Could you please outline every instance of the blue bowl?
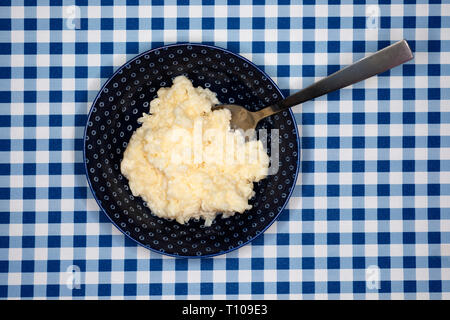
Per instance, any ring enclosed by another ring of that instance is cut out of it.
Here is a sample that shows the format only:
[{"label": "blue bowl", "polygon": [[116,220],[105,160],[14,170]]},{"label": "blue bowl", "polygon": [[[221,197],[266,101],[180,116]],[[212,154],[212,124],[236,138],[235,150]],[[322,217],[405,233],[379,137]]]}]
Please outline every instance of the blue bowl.
[{"label": "blue bowl", "polygon": [[[197,86],[205,87],[215,92],[222,103],[235,103],[255,111],[282,99],[283,95],[277,86],[263,71],[246,59],[229,51],[213,46],[197,44],[175,44],[147,51],[134,58],[118,69],[104,85],[93,102],[86,125],[84,139],[84,161],[90,188],[99,206],[117,228],[139,244],[153,251],[176,257],[208,257],[229,252],[250,242],[260,235],[275,221],[286,205],[294,188],[298,173],[300,154],[299,140],[296,122],[292,112],[288,111],[265,119],[258,125],[258,129],[279,129],[279,171],[254,185],[255,196],[248,202],[254,207],[242,214],[236,214],[232,217],[223,219],[219,215],[209,227],[204,227],[204,220],[192,220],[184,225],[154,215],[141,198],[133,196],[128,186],[128,180],[120,173],[120,163],[130,137],[139,126],[137,120],[144,112],[149,113],[149,102],[156,97],[159,88],[171,86],[175,76],[185,75]],[[271,143],[269,135],[267,152],[271,155]]]}]

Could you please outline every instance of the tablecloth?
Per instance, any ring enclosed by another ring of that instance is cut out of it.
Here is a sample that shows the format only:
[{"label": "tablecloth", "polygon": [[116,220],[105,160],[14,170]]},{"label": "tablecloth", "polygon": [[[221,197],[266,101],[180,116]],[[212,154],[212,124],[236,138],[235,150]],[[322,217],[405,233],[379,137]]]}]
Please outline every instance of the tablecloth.
[{"label": "tablecloth", "polygon": [[[399,2],[362,0],[304,1],[172,0],[168,1],[56,0],[1,0],[0,8],[0,299],[360,299],[450,299],[450,3],[441,0]],[[292,198],[277,222],[251,244],[224,255],[206,259],[178,259],[157,254],[135,244],[116,229],[99,209],[88,187],[83,166],[82,144],[86,115],[100,87],[117,68],[139,53],[165,44],[184,42],[213,44],[243,55],[262,68],[287,95],[377,50],[403,38],[409,42],[415,56],[413,61],[379,76],[293,108],[302,140],[300,173]]]}]

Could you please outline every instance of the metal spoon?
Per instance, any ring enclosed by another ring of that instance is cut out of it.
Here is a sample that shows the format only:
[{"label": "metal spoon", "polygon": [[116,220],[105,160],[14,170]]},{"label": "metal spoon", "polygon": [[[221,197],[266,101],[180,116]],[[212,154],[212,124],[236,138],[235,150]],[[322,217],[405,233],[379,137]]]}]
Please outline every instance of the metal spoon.
[{"label": "metal spoon", "polygon": [[321,96],[331,92],[361,81],[395,67],[413,59],[413,55],[406,40],[401,40],[340,70],[296,93],[274,104],[255,112],[250,112],[240,105],[230,104],[225,104],[217,105],[212,108],[214,110],[225,108],[231,111],[232,116],[230,125],[232,129],[241,129],[245,131],[249,129],[255,129],[259,121],[265,118],[294,106]]}]

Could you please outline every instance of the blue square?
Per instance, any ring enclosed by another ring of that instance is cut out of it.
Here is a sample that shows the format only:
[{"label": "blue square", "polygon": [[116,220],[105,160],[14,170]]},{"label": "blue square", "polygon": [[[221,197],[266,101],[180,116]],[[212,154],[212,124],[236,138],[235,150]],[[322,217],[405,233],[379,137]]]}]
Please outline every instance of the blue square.
[{"label": "blue square", "polygon": [[327,124],[339,124],[340,122],[340,113],[333,113],[329,112],[331,113],[327,113]]},{"label": "blue square", "polygon": [[74,235],[73,238],[73,245],[75,248],[80,247],[86,247],[86,236],[82,235]]},{"label": "blue square", "polygon": [[227,20],[227,25],[228,29],[239,29],[240,27],[240,19],[238,18],[232,17],[228,17]]},{"label": "blue square", "polygon": [[7,260],[3,260],[1,261],[0,262],[0,273],[8,273],[9,267],[9,262]]},{"label": "blue square", "polygon": [[307,173],[315,172],[314,171],[314,162],[312,161],[302,161],[301,166],[301,168],[302,172]]},{"label": "blue square", "polygon": [[327,269],[339,269],[340,267],[340,258],[338,257],[328,257],[327,260]]},{"label": "blue square", "polygon": [[312,41],[303,41],[302,46],[303,44],[302,49],[303,53],[314,53],[315,51],[315,43]]},{"label": "blue square", "polygon": [[22,247],[25,248],[34,248],[35,246],[35,237],[33,236],[22,236]]},{"label": "blue square", "polygon": [[215,21],[214,18],[208,18],[204,17],[206,18],[202,18],[202,29],[207,30],[213,30],[215,25]]},{"label": "blue square", "polygon": [[277,236],[277,244],[280,245],[289,245],[289,239],[290,235],[286,233],[278,233]]},{"label": "blue square", "polygon": [[101,18],[101,29],[104,30],[113,30],[114,28],[114,22],[113,18]]},{"label": "blue square", "polygon": [[429,283],[429,291],[432,292],[442,292],[442,281],[440,280],[430,280]]},{"label": "blue square", "polygon": [[415,28],[416,26],[416,17],[414,16],[404,16],[403,19],[403,28]]},{"label": "blue square", "polygon": [[327,236],[327,244],[330,245],[336,245],[340,244],[340,234],[338,233],[328,233]]},{"label": "blue square", "polygon": [[328,41],[327,46],[327,51],[330,53],[336,53],[340,52],[340,42],[338,41]]},{"label": "blue square", "polygon": [[402,216],[403,220],[415,220],[415,209],[413,208],[403,208],[402,212]]},{"label": "blue square", "polygon": [[37,30],[37,19],[35,18],[25,18],[24,21],[24,30]]},{"label": "blue square", "polygon": [[212,295],[213,293],[213,283],[211,283],[207,282],[209,283],[201,283],[200,286],[200,294],[203,295]]},{"label": "blue square", "polygon": [[188,30],[189,28],[189,18],[177,18],[177,29],[180,30]]},{"label": "blue square", "polygon": [[440,232],[428,232],[428,243],[431,244],[440,244],[441,242],[441,236]]},{"label": "blue square", "polygon": [[285,65],[281,65],[277,66],[277,76],[280,77],[289,77],[290,73],[290,67]]},{"label": "blue square", "polygon": [[290,51],[290,42],[288,41],[278,41],[277,43],[278,53],[289,53]]},{"label": "blue square", "polygon": [[62,30],[63,28],[63,19],[61,18],[50,18],[49,27],[50,25],[50,30]]},{"label": "blue square", "polygon": [[428,123],[433,124],[437,124],[441,123],[441,113],[439,112],[428,112]]},{"label": "blue square", "polygon": [[363,89],[352,89],[352,96],[353,100],[365,100],[365,90]]},{"label": "blue square", "polygon": [[108,235],[100,235],[99,238],[99,247],[111,247],[112,245],[112,236]]},{"label": "blue square", "polygon": [[22,193],[23,199],[35,199],[36,197],[36,189],[33,187],[25,187],[22,189]]},{"label": "blue square", "polygon": [[413,160],[403,160],[402,162],[403,168],[403,172],[414,172],[415,170],[415,161]]},{"label": "blue square", "polygon": [[315,29],[315,18],[313,17],[303,17],[303,29]]},{"label": "blue square", "polygon": [[353,293],[365,293],[366,291],[366,282],[364,281],[353,281]]},{"label": "blue square", "polygon": [[354,112],[352,116],[352,120],[353,124],[365,124],[365,113]]},{"label": "blue square", "polygon": [[428,184],[427,187],[428,196],[439,196],[440,194],[440,184]]},{"label": "blue square", "polygon": [[438,64],[429,64],[427,65],[428,69],[428,76],[440,76],[441,74],[441,66]]},{"label": "blue square", "polygon": [[226,283],[226,294],[229,295],[234,295],[239,293],[239,283],[235,282],[230,282]]},{"label": "blue square", "polygon": [[365,137],[352,137],[352,148],[357,149],[365,148]]},{"label": "blue square", "polygon": [[301,140],[302,144],[302,148],[305,149],[313,149],[315,146],[315,142],[314,137],[302,137]]},{"label": "blue square", "polygon": [[24,43],[24,54],[27,55],[33,55],[37,53],[37,43]]},{"label": "blue square", "polygon": [[36,164],[32,163],[24,163],[23,166],[23,174],[26,175],[35,175],[36,173]]},{"label": "blue square", "polygon": [[415,65],[413,64],[405,64],[402,66],[403,70],[403,76],[415,76]]},{"label": "blue square", "polygon": [[440,160],[428,160],[427,163],[427,170],[430,172],[439,172],[440,170]]},{"label": "blue square", "polygon": [[162,259],[151,259],[150,262],[150,271],[162,271]]},{"label": "blue square", "polygon": [[440,268],[442,267],[441,258],[440,256],[429,256],[428,259],[428,267],[431,268]]},{"label": "blue square", "polygon": [[60,292],[59,288],[61,287],[58,285],[52,285],[50,284],[46,286],[46,296],[49,297],[59,297]]},{"label": "blue square", "polygon": [[302,293],[305,294],[310,294],[315,293],[315,283],[311,281],[304,281],[306,282],[302,282]]},{"label": "blue square", "polygon": [[[0,55],[7,55],[11,54],[11,43],[0,43]],[[1,26],[1,22],[0,24]]]},{"label": "blue square", "polygon": [[328,293],[340,293],[340,283],[337,281],[330,281],[327,283],[328,289]]},{"label": "blue square", "polygon": [[35,103],[36,101],[36,91],[24,91],[23,94],[23,99],[25,103]]},{"label": "blue square", "polygon": [[414,196],[415,194],[415,185],[413,184],[403,184],[402,187],[402,195],[405,196]]},{"label": "blue square", "polygon": [[59,187],[49,187],[48,190],[48,195],[49,199],[61,199],[62,189]]},{"label": "blue square", "polygon": [[390,233],[388,232],[380,232],[378,233],[377,234],[377,240],[379,244],[390,244]]},{"label": "blue square", "polygon": [[352,196],[356,197],[360,197],[364,196],[365,192],[365,185],[361,184],[355,184],[353,185],[352,186]]},{"label": "blue square", "polygon": [[365,42],[363,41],[356,41],[356,40],[352,42],[353,49],[352,51],[356,53],[365,52]]},{"label": "blue square", "polygon": [[416,241],[416,237],[414,232],[403,232],[403,243],[406,244],[414,244]]},{"label": "blue square", "polygon": [[278,17],[277,22],[278,29],[290,29],[291,25],[290,17]]},{"label": "blue square", "polygon": [[62,78],[63,73],[63,69],[64,68],[60,67],[51,66],[49,72],[49,78]]},{"label": "blue square", "polygon": [[340,185],[327,185],[327,196],[330,197],[338,197],[340,193],[339,186]]},{"label": "blue square", "polygon": [[428,208],[428,219],[431,220],[439,220],[441,218],[440,215],[440,208]]},{"label": "blue square", "polygon": [[354,17],[353,18],[353,29],[365,29],[366,27],[366,17],[362,16],[356,16]]},{"label": "blue square", "polygon": [[11,77],[11,67],[0,67],[0,79],[10,79]]},{"label": "blue square", "polygon": [[415,112],[404,112],[403,115],[403,123],[406,124],[414,124],[416,121],[416,116]]},{"label": "blue square", "polygon": [[263,17],[253,17],[252,20],[252,25],[253,29],[265,29],[265,18]]},{"label": "blue square", "polygon": [[25,273],[30,272],[34,272],[35,268],[34,267],[34,260],[22,260],[21,263],[21,272]]},{"label": "blue square", "polygon": [[0,198],[1,200],[5,200],[10,198],[10,189],[8,188],[0,188]]},{"label": "blue square", "polygon": [[20,295],[22,298],[26,298],[33,297],[34,292],[34,288],[33,285],[21,285],[20,288]]},{"label": "blue square", "polygon": [[302,268],[305,269],[314,269],[315,264],[314,262],[314,258],[310,257],[303,257],[302,260]]},{"label": "blue square", "polygon": [[188,284],[186,283],[175,283],[175,295],[187,295],[188,293]]},{"label": "blue square", "polygon": [[[126,45],[126,53],[129,54],[137,54],[139,51],[139,43],[137,42],[127,42]],[[86,98],[85,96],[86,101],[84,102],[87,102],[87,91],[86,94]]]},{"label": "blue square", "polygon": [[339,172],[340,170],[340,162],[338,161],[327,161],[327,172]]},{"label": "blue square", "polygon": [[58,260],[48,260],[47,263],[47,272],[60,272],[60,261]]},{"label": "blue square", "polygon": [[110,296],[111,294],[111,285],[109,284],[98,284],[98,296]]},{"label": "blue square", "polygon": [[62,54],[62,43],[58,42],[51,42],[49,43],[50,49],[50,54]]},{"label": "blue square", "polygon": [[404,292],[417,292],[417,288],[416,281],[411,281],[405,280],[404,283]]},{"label": "blue square", "polygon": [[361,160],[355,160],[353,161],[352,162],[352,172],[364,172],[365,170],[365,162]]},{"label": "blue square", "polygon": [[85,187],[75,187],[74,190],[74,198],[77,199],[86,199],[87,197],[87,188]]},{"label": "blue square", "polygon": [[252,294],[264,294],[264,282],[252,282],[251,285],[251,290]]},{"label": "blue square", "polygon": [[413,136],[404,136],[403,139],[403,148],[415,148],[415,137]]},{"label": "blue square", "polygon": [[11,165],[8,163],[0,163],[0,176],[7,176],[11,174]]},{"label": "blue square", "polygon": [[[0,248],[9,248],[9,236],[0,236]],[[0,199],[2,199],[1,196],[1,192],[0,194]],[[1,191],[1,188],[0,190]]]},{"label": "blue square", "polygon": [[352,233],[352,243],[355,244],[365,244],[365,234],[363,233]]},{"label": "blue square", "polygon": [[265,42],[261,41],[253,41],[252,44],[252,52],[255,53],[264,53],[265,51]]},{"label": "blue square", "polygon": [[382,256],[378,257],[378,264],[379,268],[386,269],[391,268],[391,260],[390,256]]},{"label": "blue square", "polygon": [[377,163],[377,171],[380,172],[389,172],[390,170],[390,161],[388,160],[378,160]]},{"label": "blue square", "polygon": [[428,147],[431,148],[439,148],[440,146],[440,136],[428,136]]},{"label": "blue square", "polygon": [[277,294],[289,294],[290,292],[290,283],[288,282],[277,282]]},{"label": "blue square", "polygon": [[152,29],[155,30],[164,30],[164,18],[151,18]]},{"label": "blue square", "polygon": [[365,258],[363,257],[353,257],[352,260],[353,268],[356,269],[365,269]]},{"label": "blue square", "polygon": [[390,185],[388,184],[378,184],[377,187],[377,195],[380,196],[389,196],[390,194]]},{"label": "blue square", "polygon": [[[352,219],[356,221],[361,221],[365,219],[365,210],[363,209],[356,208],[352,209]],[[362,186],[364,186],[363,184]]]},{"label": "blue square", "polygon": [[105,271],[111,271],[112,269],[112,260],[108,259],[99,259],[98,262],[98,269],[100,272]]},{"label": "blue square", "polygon": [[75,43],[75,53],[78,54],[87,54],[88,52],[88,43],[86,42],[79,42]]},{"label": "blue square", "polygon": [[[340,147],[340,138],[338,137],[328,137],[327,140],[327,148],[330,149],[339,149]],[[336,170],[335,172],[337,172]]]},{"label": "blue square", "polygon": [[280,270],[289,270],[290,264],[290,259],[288,258],[277,258],[277,269]]},{"label": "blue square", "polygon": [[403,100],[415,100],[416,96],[415,95],[415,89],[413,88],[405,88],[401,91],[403,92],[403,97],[402,95]]},{"label": "blue square", "polygon": [[389,220],[390,218],[390,209],[386,208],[378,208],[377,211],[377,219],[380,220]]},{"label": "blue square", "polygon": [[255,258],[251,259],[251,265],[253,270],[264,270],[264,258]]},{"label": "blue square", "polygon": [[441,41],[439,40],[428,40],[428,52],[440,52],[441,50]]},{"label": "blue square", "polygon": [[127,30],[139,30],[139,18],[126,18],[126,26]]},{"label": "blue square", "polygon": [[49,235],[47,239],[47,244],[49,248],[57,248],[61,247],[61,237],[57,235]]},{"label": "blue square", "polygon": [[414,256],[404,256],[403,259],[403,267],[406,268],[416,268],[416,257]]},{"label": "blue square", "polygon": [[339,29],[340,27],[340,17],[328,17],[328,29]]},{"label": "blue square", "polygon": [[0,224],[9,224],[10,222],[10,214],[12,213],[4,212],[0,214]]},{"label": "blue square", "polygon": [[227,258],[226,261],[226,269],[229,270],[238,270],[239,268],[239,260],[236,258]]},{"label": "blue square", "polygon": [[314,233],[302,233],[302,245],[314,245]]}]

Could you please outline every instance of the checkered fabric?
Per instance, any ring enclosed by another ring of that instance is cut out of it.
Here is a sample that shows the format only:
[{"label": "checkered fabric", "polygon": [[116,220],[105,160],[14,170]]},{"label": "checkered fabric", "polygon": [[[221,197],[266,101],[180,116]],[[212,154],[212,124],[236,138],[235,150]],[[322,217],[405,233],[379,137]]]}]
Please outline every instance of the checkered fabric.
[{"label": "checkered fabric", "polygon": [[[192,299],[263,299],[450,299],[450,5],[444,1],[411,1],[404,5],[382,1],[348,0],[318,1],[156,0],[152,1],[72,0],[1,0],[0,10],[0,298],[69,299],[87,298]],[[301,137],[302,154],[299,179],[288,206],[274,225],[251,244],[225,255],[204,259],[176,259],[151,252],[129,240],[113,226],[99,209],[87,185],[83,164],[82,141],[87,112],[100,87],[117,68],[138,53],[165,44],[180,42],[199,42],[220,46],[247,57],[270,75],[286,94],[292,93],[354,61],[403,38],[407,39],[416,56],[413,61],[378,76],[294,108]]]}]

